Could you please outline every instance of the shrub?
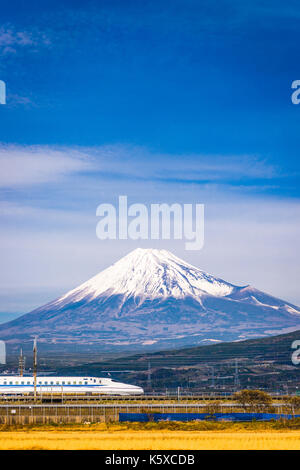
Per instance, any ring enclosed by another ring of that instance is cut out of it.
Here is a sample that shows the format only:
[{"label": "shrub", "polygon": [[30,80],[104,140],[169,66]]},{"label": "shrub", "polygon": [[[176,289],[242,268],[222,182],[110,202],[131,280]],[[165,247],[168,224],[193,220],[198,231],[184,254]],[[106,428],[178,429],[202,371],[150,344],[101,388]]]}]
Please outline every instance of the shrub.
[{"label": "shrub", "polygon": [[245,410],[250,411],[256,412],[267,411],[270,407],[272,403],[272,397],[268,393],[258,390],[242,390],[237,392],[233,395],[233,399],[237,401]]}]

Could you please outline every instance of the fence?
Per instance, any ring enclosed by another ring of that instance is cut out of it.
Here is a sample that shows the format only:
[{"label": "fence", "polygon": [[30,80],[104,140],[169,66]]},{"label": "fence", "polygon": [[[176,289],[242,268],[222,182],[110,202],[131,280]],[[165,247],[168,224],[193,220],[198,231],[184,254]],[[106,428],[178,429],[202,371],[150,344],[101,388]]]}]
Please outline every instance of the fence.
[{"label": "fence", "polygon": [[[234,404],[224,404],[212,407],[210,405],[200,404],[157,403],[153,404],[118,404],[114,403],[108,404],[38,404],[23,404],[0,404],[0,424],[4,424],[67,423],[103,422],[114,421],[123,421],[128,419],[123,416],[133,419],[137,416],[139,420],[147,421],[152,420],[164,419],[177,420],[210,419],[229,419],[233,420],[233,416],[241,416],[240,420],[247,420],[247,415],[252,417],[248,419],[259,419],[263,413],[246,413]],[[293,416],[288,414],[291,410],[283,404],[275,404],[273,407],[277,413],[264,413],[265,419],[274,419],[285,416]]]},{"label": "fence", "polygon": [[41,405],[5,405],[0,406],[0,424],[41,424],[54,423],[59,424],[82,423],[117,421],[119,416],[119,409],[115,407],[100,406],[94,405],[51,405],[47,406]]}]

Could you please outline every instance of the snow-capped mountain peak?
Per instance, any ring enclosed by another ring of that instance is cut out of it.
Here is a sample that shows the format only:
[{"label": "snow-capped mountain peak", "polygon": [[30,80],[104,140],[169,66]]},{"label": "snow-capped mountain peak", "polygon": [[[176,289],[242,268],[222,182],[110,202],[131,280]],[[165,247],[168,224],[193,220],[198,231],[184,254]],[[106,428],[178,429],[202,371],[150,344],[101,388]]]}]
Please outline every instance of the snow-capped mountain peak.
[{"label": "snow-capped mountain peak", "polygon": [[127,297],[150,298],[150,299],[166,297],[181,298],[192,297],[198,300],[204,294],[208,294],[222,297],[230,294],[234,291],[235,286],[227,282],[212,276],[182,260],[166,250],[150,249],[144,249],[138,248],[126,255],[114,264],[63,296],[57,300],[57,304],[71,301],[77,302],[88,296],[92,300],[104,294],[111,295],[121,294]]},{"label": "snow-capped mountain peak", "polygon": [[30,341],[33,335],[39,336],[39,340],[55,347],[60,344],[67,348],[80,347],[88,351],[90,347],[108,351],[146,348],[161,349],[223,341],[231,341],[292,331],[300,328],[300,308],[283,300],[279,299],[250,286],[238,287],[213,276],[182,260],[165,250],[147,249],[136,249],[100,273],[58,299],[51,302],[0,327],[1,338],[14,344],[18,341]]}]

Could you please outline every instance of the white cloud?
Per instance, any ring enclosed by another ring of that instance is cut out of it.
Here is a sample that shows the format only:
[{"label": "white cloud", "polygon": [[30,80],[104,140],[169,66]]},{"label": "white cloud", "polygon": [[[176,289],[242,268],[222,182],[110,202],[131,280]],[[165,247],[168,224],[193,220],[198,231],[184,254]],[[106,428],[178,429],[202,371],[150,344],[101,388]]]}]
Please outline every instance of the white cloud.
[{"label": "white cloud", "polygon": [[69,174],[77,173],[83,171],[88,171],[92,169],[92,161],[83,153],[75,149],[71,150],[57,149],[44,146],[32,146],[24,147],[8,145],[10,146],[1,145],[0,148],[0,165],[1,169],[0,176],[0,187],[13,187],[25,185],[32,185],[55,181]]},{"label": "white cloud", "polygon": [[87,148],[86,152],[94,155],[101,164],[101,168],[119,173],[125,175],[147,178],[168,179],[176,178],[185,180],[194,179],[211,179],[219,181],[229,178],[236,180],[243,178],[271,178],[277,175],[279,170],[264,159],[254,155],[217,155],[195,154],[172,154],[153,152],[143,147],[124,145],[109,145],[92,148]]},{"label": "white cloud", "polygon": [[257,156],[241,155],[235,156],[207,155],[176,155],[155,153],[141,147],[134,147],[122,145],[90,147],[15,146],[8,145],[0,147],[0,164],[1,168],[0,181],[0,187],[13,187],[21,185],[33,185],[48,182],[52,182],[65,175],[83,172],[93,172],[97,178],[104,176],[111,179],[129,178],[152,181],[193,183],[197,181],[204,181],[209,184],[219,184],[248,179],[271,179],[277,175],[278,170]]}]

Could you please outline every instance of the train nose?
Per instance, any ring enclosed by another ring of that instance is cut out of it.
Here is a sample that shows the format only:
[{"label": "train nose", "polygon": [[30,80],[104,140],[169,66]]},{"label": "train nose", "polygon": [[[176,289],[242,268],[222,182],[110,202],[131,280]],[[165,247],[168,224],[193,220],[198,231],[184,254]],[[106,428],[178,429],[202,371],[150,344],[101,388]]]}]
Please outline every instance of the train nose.
[{"label": "train nose", "polygon": [[144,392],[144,391],[142,387],[134,386],[133,385],[133,389],[134,393],[139,394],[143,394]]}]

